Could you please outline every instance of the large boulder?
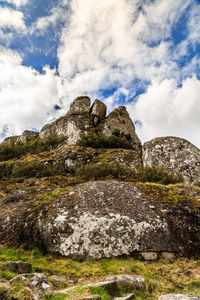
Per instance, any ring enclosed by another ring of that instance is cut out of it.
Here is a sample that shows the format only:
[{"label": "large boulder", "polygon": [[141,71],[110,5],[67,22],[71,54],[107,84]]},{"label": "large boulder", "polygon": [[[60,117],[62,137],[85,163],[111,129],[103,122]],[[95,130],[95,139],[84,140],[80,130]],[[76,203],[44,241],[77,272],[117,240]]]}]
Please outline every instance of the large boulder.
[{"label": "large boulder", "polygon": [[192,144],[186,140],[181,138],[175,137],[160,137],[144,143],[143,148],[143,161],[144,165],[150,165],[154,164],[165,167],[169,169],[174,172],[180,173],[183,178],[185,183],[199,183],[200,181],[199,177],[200,169],[200,150]]},{"label": "large boulder", "polygon": [[70,107],[70,109],[66,115],[49,124],[46,125],[41,129],[40,136],[42,138],[49,135],[53,132],[55,132],[59,135],[63,135],[67,136],[67,144],[70,145],[74,145],[80,139],[81,135],[87,134],[93,130],[93,125],[89,115],[90,107],[90,98],[88,97],[77,97],[73,102]]},{"label": "large boulder", "polygon": [[137,252],[157,252],[160,256],[164,252],[176,253],[183,255],[192,255],[199,254],[200,242],[200,205],[199,201],[200,195],[199,189],[188,186],[181,186],[169,187],[141,184],[136,185],[129,183],[114,181],[95,181],[81,184],[66,189],[52,199],[39,205],[35,199],[36,191],[34,195],[27,189],[24,196],[16,202],[6,202],[2,198],[0,216],[0,241],[7,245],[17,245],[21,244],[41,248],[46,251],[60,254],[64,256],[84,259],[88,257],[99,258],[127,255]]},{"label": "large boulder", "polygon": [[102,134],[108,137],[115,131],[117,130],[121,133],[119,134],[126,136],[127,138],[128,139],[134,143],[140,144],[141,143],[135,131],[135,128],[133,123],[125,107],[124,106],[120,106],[120,107],[114,109],[108,116],[102,126]]},{"label": "large boulder", "polygon": [[200,300],[200,298],[195,296],[191,296],[183,294],[167,294],[162,296],[161,296],[157,299],[160,300]]},{"label": "large boulder", "polygon": [[101,121],[105,118],[107,109],[106,105],[102,102],[96,99],[91,107],[90,114],[92,115],[93,119],[93,123],[95,127],[99,125],[100,121]]}]

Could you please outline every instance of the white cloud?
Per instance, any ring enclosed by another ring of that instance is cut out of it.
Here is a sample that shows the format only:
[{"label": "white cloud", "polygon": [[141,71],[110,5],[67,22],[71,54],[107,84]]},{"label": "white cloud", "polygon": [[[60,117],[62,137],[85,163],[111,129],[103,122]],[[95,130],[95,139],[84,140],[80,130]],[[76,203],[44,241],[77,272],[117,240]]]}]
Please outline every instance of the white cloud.
[{"label": "white cloud", "polygon": [[199,120],[200,110],[200,81],[194,76],[191,78],[187,78],[183,83],[182,87],[177,87],[175,79],[167,79],[161,82],[153,81],[145,94],[140,95],[136,104],[131,104],[127,106],[129,112],[134,120],[140,120],[143,126],[137,126],[137,131],[143,142],[159,136],[165,136],[169,135],[182,137],[188,139],[196,145],[200,147],[200,138],[199,134],[200,130],[200,124]]},{"label": "white cloud", "polygon": [[52,119],[52,114],[54,114],[54,105],[58,103],[58,91],[59,79],[55,74],[55,70],[50,70],[47,66],[44,70],[44,74],[39,73],[33,69],[22,65],[22,60],[19,54],[9,51],[0,51],[0,105],[1,109],[0,132],[1,134],[5,128],[5,124],[8,127],[7,134],[20,134],[24,129],[39,128]]},{"label": "white cloud", "polygon": [[5,7],[5,8],[0,7],[0,27],[12,27],[16,29],[25,29],[24,18],[24,16],[22,12],[11,9]]},{"label": "white cloud", "polygon": [[5,0],[5,2],[12,4],[13,4],[17,7],[23,6],[27,4],[28,2],[28,0]]}]

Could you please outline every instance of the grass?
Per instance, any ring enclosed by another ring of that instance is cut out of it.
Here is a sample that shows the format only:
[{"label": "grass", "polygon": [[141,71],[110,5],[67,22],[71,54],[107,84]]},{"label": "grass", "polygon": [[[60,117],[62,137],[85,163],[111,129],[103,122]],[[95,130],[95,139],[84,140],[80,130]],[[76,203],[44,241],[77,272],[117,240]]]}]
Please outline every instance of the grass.
[{"label": "grass", "polygon": [[[7,281],[17,275],[8,271],[2,263],[10,260],[17,261],[22,260],[33,264],[33,272],[43,272],[49,279],[51,283],[50,275],[65,276],[66,279],[65,286],[69,286],[68,281],[73,280],[77,284],[78,279],[85,277],[83,283],[79,284],[77,289],[67,295],[62,295],[51,297],[47,295],[45,299],[73,299],[75,296],[96,294],[101,295],[103,300],[110,299],[104,290],[100,289],[88,289],[86,290],[81,288],[84,284],[91,283],[92,277],[97,281],[104,280],[106,276],[118,274],[124,274],[141,275],[145,277],[147,290],[143,291],[136,291],[126,290],[119,288],[120,294],[131,292],[136,294],[136,300],[143,299],[148,300],[157,299],[159,295],[170,293],[184,293],[196,296],[200,294],[200,259],[193,259],[179,258],[173,263],[168,263],[163,260],[156,262],[150,262],[141,261],[134,257],[123,257],[97,260],[91,259],[81,262],[62,257],[50,255],[44,255],[37,249],[26,251],[24,249],[6,248],[0,248],[0,279]],[[14,285],[8,295],[16,296],[20,299],[29,299],[24,297],[28,293],[26,289],[24,290],[24,283],[18,283],[18,285]]]}]

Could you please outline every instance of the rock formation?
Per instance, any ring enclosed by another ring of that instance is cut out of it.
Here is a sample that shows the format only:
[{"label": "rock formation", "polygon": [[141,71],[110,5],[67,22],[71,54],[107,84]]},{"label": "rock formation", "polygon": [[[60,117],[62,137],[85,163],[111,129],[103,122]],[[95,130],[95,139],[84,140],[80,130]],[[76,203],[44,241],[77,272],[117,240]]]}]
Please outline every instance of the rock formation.
[{"label": "rock formation", "polygon": [[161,138],[156,138],[148,142],[144,143],[143,148],[143,165],[151,165],[154,163],[159,166],[162,166],[171,170],[174,172],[177,172],[181,174],[183,178],[185,183],[199,183],[200,181],[199,172],[200,174],[200,150],[192,144],[186,140],[181,138],[175,137],[159,137]]},{"label": "rock formation", "polygon": [[[23,244],[44,249],[49,252],[61,254],[65,256],[83,259],[90,257],[97,258],[110,257],[131,254],[135,252],[145,252],[156,253],[156,258],[166,252],[181,255],[192,255],[199,254],[200,242],[200,211],[199,201],[200,193],[198,189],[179,187],[173,189],[150,185],[146,186],[114,181],[94,181],[77,185],[68,189],[62,195],[57,195],[53,202],[45,203],[37,207],[35,203],[35,196],[30,194],[28,190],[20,191],[18,197],[6,197],[1,201],[0,222],[0,239],[2,243],[11,244]],[[189,191],[191,197],[186,197]]]},{"label": "rock formation", "polygon": [[58,119],[50,124],[45,125],[41,130],[40,137],[44,137],[55,131],[56,133],[65,135],[68,137],[67,144],[72,145],[76,144],[79,139],[80,139],[81,135],[85,135],[91,132],[95,132],[95,128],[99,125],[101,126],[101,133],[108,137],[114,132],[112,131],[118,130],[122,135],[127,136],[131,142],[141,144],[141,143],[135,132],[135,128],[131,119],[125,107],[120,107],[114,110],[110,114],[107,118],[106,115],[106,105],[100,101],[96,99],[90,109],[90,97],[78,97],[71,104],[69,112],[64,116]]},{"label": "rock formation", "polygon": [[23,134],[19,136],[18,141],[24,142],[29,138],[35,138],[39,136],[39,132],[27,130],[26,130],[22,133]]}]

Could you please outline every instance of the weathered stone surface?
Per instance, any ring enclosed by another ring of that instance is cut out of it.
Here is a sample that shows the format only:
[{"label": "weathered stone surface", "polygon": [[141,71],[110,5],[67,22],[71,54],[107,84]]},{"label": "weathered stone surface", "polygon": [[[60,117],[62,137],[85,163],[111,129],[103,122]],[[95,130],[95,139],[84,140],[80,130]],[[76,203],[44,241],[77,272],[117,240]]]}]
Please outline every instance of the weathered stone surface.
[{"label": "weathered stone surface", "polygon": [[102,102],[96,99],[91,107],[90,112],[91,116],[92,114],[94,126],[98,126],[101,120],[103,120],[105,118],[107,109],[106,105]]},{"label": "weathered stone surface", "polygon": [[9,136],[11,137],[6,137],[3,141],[3,143],[16,143],[18,141],[19,137],[20,136]]},{"label": "weathered stone surface", "polygon": [[114,279],[113,281],[108,281],[100,282],[92,284],[88,284],[87,287],[102,287],[109,295],[114,296],[117,294],[117,283]]},{"label": "weathered stone surface", "polygon": [[176,254],[172,252],[168,252],[164,251],[161,253],[161,257],[169,261],[172,261],[176,259]]},{"label": "weathered stone surface", "polygon": [[55,287],[56,286],[58,288],[62,287],[62,285],[65,281],[66,283],[66,278],[64,276],[60,277],[62,276],[51,275],[53,276],[49,276],[51,277],[49,278]]},{"label": "weathered stone surface", "polygon": [[[131,183],[115,181],[96,181],[80,184],[67,189],[59,195],[50,203],[44,203],[35,210],[34,196],[26,192],[26,197],[18,202],[11,202],[5,205],[1,205],[4,201],[0,202],[1,207],[0,216],[0,239],[2,243],[9,245],[24,243],[30,246],[39,247],[53,253],[59,253],[65,256],[83,259],[90,257],[97,258],[110,257],[139,252],[172,252],[187,255],[196,255],[200,246],[200,205],[199,201],[200,195],[199,189],[190,187],[175,186],[176,194],[168,192],[172,187],[155,186],[140,184],[140,188]],[[183,194],[189,191],[191,196],[187,199]],[[162,195],[166,195],[162,201]]]},{"label": "weathered stone surface", "polygon": [[117,297],[113,299],[115,300],[130,300],[135,299],[135,295],[133,294],[128,294],[130,295],[126,295],[122,297]]},{"label": "weathered stone surface", "polygon": [[200,300],[200,298],[198,297],[185,295],[183,294],[166,294],[168,295],[164,295],[158,298],[158,300]]},{"label": "weathered stone surface", "polygon": [[80,139],[81,135],[86,134],[91,131],[93,130],[93,125],[89,115],[90,105],[90,99],[87,97],[77,97],[73,102],[70,107],[70,109],[66,115],[58,119],[50,124],[45,125],[41,130],[40,135],[41,138],[47,136],[53,132],[55,132],[59,135],[63,134],[64,135],[68,137],[67,142],[68,145],[74,145]]},{"label": "weathered stone surface", "polygon": [[91,101],[89,97],[85,96],[80,96],[75,99],[70,106],[70,110],[69,111],[66,115],[74,115],[89,114],[90,110],[90,105]]},{"label": "weathered stone surface", "polygon": [[200,150],[192,144],[186,140],[181,138],[175,137],[159,137],[161,138],[156,138],[148,142],[144,143],[143,148],[143,161],[144,165],[151,165],[154,163],[159,166],[163,166],[175,172],[180,173],[183,177],[185,183],[199,183],[200,163]]},{"label": "weathered stone surface", "polygon": [[102,126],[102,134],[103,134],[108,137],[116,130],[119,130],[121,134],[125,135],[132,142],[140,144],[141,143],[135,131],[135,128],[133,123],[125,107],[124,106],[120,106],[112,111],[105,120],[104,124]]},{"label": "weathered stone surface", "polygon": [[27,142],[25,141],[29,138],[35,138],[39,136],[39,132],[27,130],[26,130],[22,133],[23,134],[19,136],[18,141],[25,142]]},{"label": "weathered stone surface", "polygon": [[52,289],[49,284],[46,276],[42,274],[38,273],[39,274],[35,274],[28,282],[28,284],[33,293],[36,297],[36,299],[41,299],[44,293],[51,291]]},{"label": "weathered stone surface", "polygon": [[138,275],[132,276],[134,275],[115,275],[117,276],[112,276],[106,277],[106,280],[109,281],[116,281],[117,283],[118,284],[126,288],[130,288],[140,290],[142,290],[146,288],[145,282],[145,278],[142,276]]},{"label": "weathered stone surface", "polygon": [[20,274],[27,273],[31,273],[32,269],[32,265],[29,263],[23,262],[19,262],[9,261],[5,263],[6,267],[9,268],[10,271],[16,273]]},{"label": "weathered stone surface", "polygon": [[156,252],[140,252],[141,256],[147,261],[153,261],[158,259],[158,253]]}]

